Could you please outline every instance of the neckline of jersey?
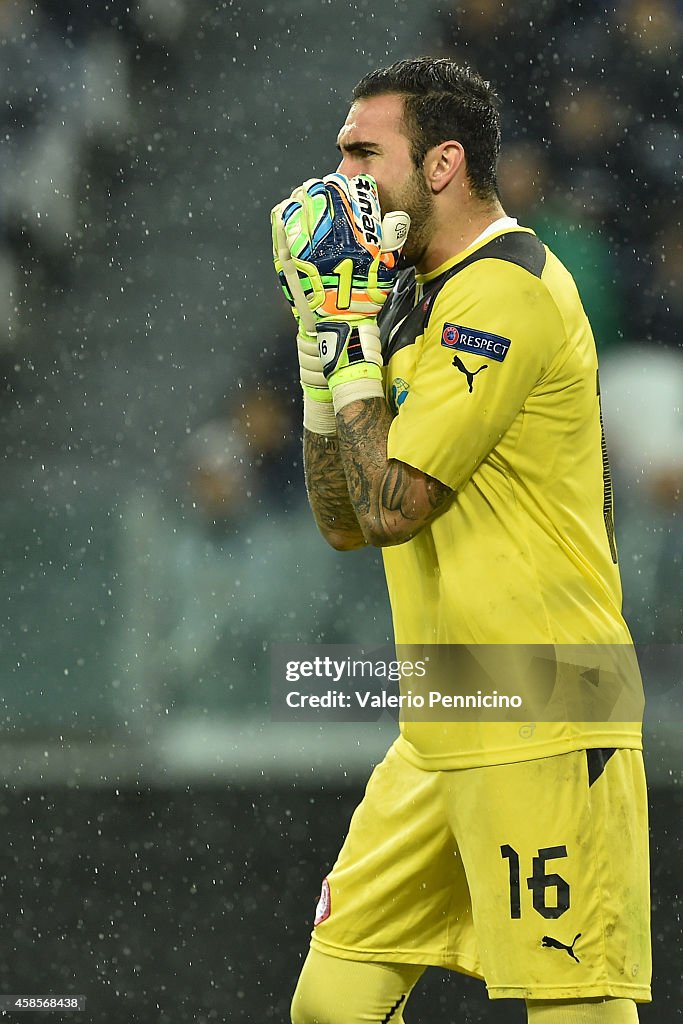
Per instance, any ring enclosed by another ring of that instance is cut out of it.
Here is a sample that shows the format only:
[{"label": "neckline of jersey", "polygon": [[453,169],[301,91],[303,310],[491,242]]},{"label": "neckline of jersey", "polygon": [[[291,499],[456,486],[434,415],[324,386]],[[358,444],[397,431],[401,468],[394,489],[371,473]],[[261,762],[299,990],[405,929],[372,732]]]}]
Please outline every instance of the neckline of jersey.
[{"label": "neckline of jersey", "polygon": [[449,270],[478,249],[501,235],[508,233],[522,233],[535,234],[532,229],[519,225],[514,218],[504,217],[494,222],[479,235],[468,247],[449,259],[433,270],[423,275],[416,272],[415,279],[418,284],[425,284],[434,280],[445,272]]}]

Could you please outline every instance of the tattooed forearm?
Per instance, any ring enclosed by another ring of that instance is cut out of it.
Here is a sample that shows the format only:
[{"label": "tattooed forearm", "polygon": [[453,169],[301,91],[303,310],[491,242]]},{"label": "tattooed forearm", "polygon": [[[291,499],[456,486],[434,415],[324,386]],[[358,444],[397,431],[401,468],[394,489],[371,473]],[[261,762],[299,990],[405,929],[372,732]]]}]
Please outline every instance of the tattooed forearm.
[{"label": "tattooed forearm", "polygon": [[402,543],[412,537],[438,514],[452,494],[451,488],[404,463],[387,459],[387,437],[393,416],[383,399],[377,398],[352,403],[342,409],[337,418],[341,458],[346,474],[349,498],[367,542],[380,546]]},{"label": "tattooed forearm", "polygon": [[309,501],[321,532],[335,548],[352,549],[369,543],[379,546],[398,544],[410,539],[442,510],[453,492],[439,481],[402,462],[387,459],[387,438],[393,417],[384,399],[375,398],[350,403],[337,414],[338,437],[329,437],[304,431],[304,463]]},{"label": "tattooed forearm", "polygon": [[[424,508],[418,508],[415,501],[414,474],[410,467],[400,462],[390,461],[382,487],[381,503],[388,512],[399,512],[407,519],[417,520],[423,517]],[[453,491],[434,478],[425,477],[424,494],[427,500],[430,511],[439,509]]]},{"label": "tattooed forearm", "polygon": [[330,544],[339,549],[353,549],[367,544],[349,497],[347,480],[340,456],[338,438],[321,435],[304,430],[304,464],[306,484],[310,505],[319,528]]},{"label": "tattooed forearm", "polygon": [[337,416],[338,431],[343,465],[347,475],[349,495],[357,516],[361,519],[374,519],[379,509],[378,495],[373,493],[373,483],[377,483],[387,464],[387,438],[392,416],[387,404],[380,398],[354,402],[344,408]]}]

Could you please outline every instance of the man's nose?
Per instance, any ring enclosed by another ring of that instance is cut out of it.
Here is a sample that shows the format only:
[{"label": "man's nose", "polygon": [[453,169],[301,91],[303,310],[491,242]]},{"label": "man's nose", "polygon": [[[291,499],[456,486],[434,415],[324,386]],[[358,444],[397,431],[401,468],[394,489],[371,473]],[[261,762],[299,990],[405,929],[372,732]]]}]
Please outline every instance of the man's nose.
[{"label": "man's nose", "polygon": [[357,162],[352,157],[344,156],[337,167],[337,172],[348,177],[353,177],[360,172],[356,166]]}]

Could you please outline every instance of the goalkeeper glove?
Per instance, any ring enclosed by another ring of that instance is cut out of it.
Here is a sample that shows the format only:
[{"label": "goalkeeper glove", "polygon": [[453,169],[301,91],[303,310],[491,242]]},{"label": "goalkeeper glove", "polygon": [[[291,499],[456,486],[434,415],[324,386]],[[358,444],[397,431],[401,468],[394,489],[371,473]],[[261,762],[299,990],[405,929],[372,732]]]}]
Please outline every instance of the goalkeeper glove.
[{"label": "goalkeeper glove", "polygon": [[323,373],[316,334],[316,318],[306,299],[297,270],[291,255],[282,217],[283,210],[299,199],[303,189],[299,188],[286,200],[277,205],[271,212],[271,222],[274,265],[285,297],[289,303],[297,325],[297,348],[300,372],[300,380],[304,396],[304,426],[316,433],[330,435],[336,434],[336,424],[331,392]]},{"label": "goalkeeper glove", "polygon": [[285,293],[308,330],[315,325],[323,373],[333,393],[336,411],[355,399],[381,395],[382,359],[377,316],[393,286],[397,274],[400,252],[407,237],[410,221],[407,214],[395,210],[381,219],[376,183],[370,175],[359,175],[350,179],[336,172],[322,179],[310,179],[277,209],[277,235],[283,239],[291,259],[280,262],[286,285]]}]

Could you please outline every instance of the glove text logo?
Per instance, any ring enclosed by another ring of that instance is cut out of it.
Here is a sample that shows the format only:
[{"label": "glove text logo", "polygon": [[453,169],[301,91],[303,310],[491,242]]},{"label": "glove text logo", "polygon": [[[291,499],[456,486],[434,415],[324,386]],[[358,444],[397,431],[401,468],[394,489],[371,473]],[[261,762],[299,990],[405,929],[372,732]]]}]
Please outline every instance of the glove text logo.
[{"label": "glove text logo", "polygon": [[372,197],[374,193],[373,187],[369,181],[359,176],[356,179],[356,188],[357,192],[359,209],[361,214],[361,223],[364,230],[366,243],[376,245],[380,245],[380,240],[376,231],[376,221],[373,215],[373,206]]}]

